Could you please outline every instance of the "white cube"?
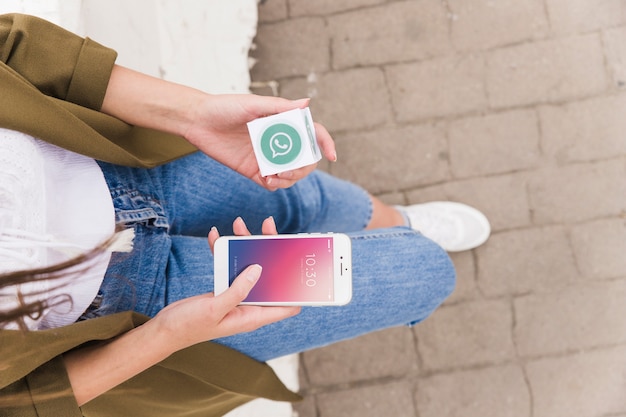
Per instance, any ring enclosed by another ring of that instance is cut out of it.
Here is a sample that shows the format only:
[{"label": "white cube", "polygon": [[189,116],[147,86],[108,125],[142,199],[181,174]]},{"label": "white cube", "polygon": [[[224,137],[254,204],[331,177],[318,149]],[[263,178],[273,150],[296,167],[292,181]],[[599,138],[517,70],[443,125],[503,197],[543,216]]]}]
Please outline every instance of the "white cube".
[{"label": "white cube", "polygon": [[255,154],[262,176],[267,176],[313,164],[321,159],[321,152],[317,143],[313,122],[309,107],[302,109],[296,109],[274,115],[253,120],[247,124]]}]

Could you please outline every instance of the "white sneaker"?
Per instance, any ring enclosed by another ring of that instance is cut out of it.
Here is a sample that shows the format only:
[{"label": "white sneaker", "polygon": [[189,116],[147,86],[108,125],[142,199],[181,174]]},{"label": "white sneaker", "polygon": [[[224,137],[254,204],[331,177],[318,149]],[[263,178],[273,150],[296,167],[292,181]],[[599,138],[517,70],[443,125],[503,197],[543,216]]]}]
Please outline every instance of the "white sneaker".
[{"label": "white sneaker", "polygon": [[403,212],[409,220],[411,228],[420,232],[449,252],[458,252],[472,249],[481,245],[488,239],[491,230],[489,222],[485,215],[476,209],[461,203],[440,201],[408,206],[398,206],[397,208]]}]

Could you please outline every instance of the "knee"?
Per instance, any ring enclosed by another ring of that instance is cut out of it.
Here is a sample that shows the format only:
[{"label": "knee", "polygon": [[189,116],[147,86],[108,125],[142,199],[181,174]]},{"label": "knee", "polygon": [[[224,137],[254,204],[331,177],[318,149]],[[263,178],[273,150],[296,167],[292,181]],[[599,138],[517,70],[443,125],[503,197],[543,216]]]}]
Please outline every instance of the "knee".
[{"label": "knee", "polygon": [[412,324],[416,323],[424,319],[434,312],[452,293],[456,284],[456,272],[453,264],[447,252],[438,245],[430,240],[419,234],[415,236],[414,245],[414,256],[411,260],[411,268],[418,274],[417,279],[417,283],[414,287],[413,297],[416,301],[415,306],[418,310]]},{"label": "knee", "polygon": [[456,271],[453,263],[448,253],[437,244],[426,238],[422,238],[427,241],[430,249],[430,253],[429,257],[433,270],[432,280],[436,285],[441,298],[440,303],[444,301],[453,291],[456,285]]},{"label": "knee", "polygon": [[455,287],[456,275],[454,267],[448,254],[439,246],[419,233],[404,227],[362,232],[351,235],[353,239],[353,270],[355,277],[355,301],[362,299],[364,304],[371,302],[376,308],[380,308],[380,314],[388,317],[393,325],[403,324],[420,321],[427,317],[450,295]]}]

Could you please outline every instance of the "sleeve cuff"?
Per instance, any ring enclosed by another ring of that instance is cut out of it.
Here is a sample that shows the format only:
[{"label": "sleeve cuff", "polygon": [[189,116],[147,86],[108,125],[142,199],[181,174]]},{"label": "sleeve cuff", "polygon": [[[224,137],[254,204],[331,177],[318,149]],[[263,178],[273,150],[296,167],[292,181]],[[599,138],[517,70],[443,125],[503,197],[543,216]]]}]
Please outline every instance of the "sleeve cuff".
[{"label": "sleeve cuff", "polygon": [[107,48],[88,38],[86,38],[83,44],[68,90],[66,100],[94,110],[100,110],[102,105],[113,67],[118,54],[114,50]]},{"label": "sleeve cuff", "polygon": [[37,412],[37,417],[84,417],[75,399],[65,367],[61,355],[57,357],[36,369],[26,377],[26,379],[33,403],[33,405]]}]

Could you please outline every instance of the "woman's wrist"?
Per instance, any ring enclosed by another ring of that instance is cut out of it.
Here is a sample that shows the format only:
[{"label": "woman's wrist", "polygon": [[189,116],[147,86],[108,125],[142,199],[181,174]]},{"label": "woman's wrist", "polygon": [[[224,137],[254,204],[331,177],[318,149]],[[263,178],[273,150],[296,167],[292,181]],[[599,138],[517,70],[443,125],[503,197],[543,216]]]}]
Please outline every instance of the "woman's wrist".
[{"label": "woman's wrist", "polygon": [[154,337],[161,345],[164,353],[168,353],[168,356],[199,342],[200,341],[190,340],[189,335],[183,333],[184,327],[179,319],[178,320],[169,313],[169,309],[166,307],[153,318],[143,325],[150,323]]},{"label": "woman's wrist", "polygon": [[112,72],[101,110],[130,124],[162,131],[176,135],[183,136],[193,121],[195,113],[200,104],[208,95],[200,90],[167,81],[116,65]]}]

